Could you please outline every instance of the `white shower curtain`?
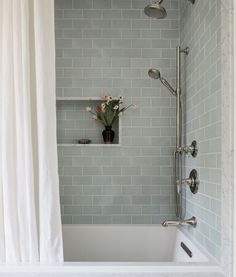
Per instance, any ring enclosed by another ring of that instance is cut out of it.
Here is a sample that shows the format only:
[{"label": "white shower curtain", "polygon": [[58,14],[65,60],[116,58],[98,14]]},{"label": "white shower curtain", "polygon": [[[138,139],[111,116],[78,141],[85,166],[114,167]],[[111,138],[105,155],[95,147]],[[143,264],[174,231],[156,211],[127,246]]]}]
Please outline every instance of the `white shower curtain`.
[{"label": "white shower curtain", "polygon": [[57,163],[56,134],[55,83],[55,54],[54,31],[54,0],[0,0],[0,262],[59,262],[63,260],[58,178]]}]

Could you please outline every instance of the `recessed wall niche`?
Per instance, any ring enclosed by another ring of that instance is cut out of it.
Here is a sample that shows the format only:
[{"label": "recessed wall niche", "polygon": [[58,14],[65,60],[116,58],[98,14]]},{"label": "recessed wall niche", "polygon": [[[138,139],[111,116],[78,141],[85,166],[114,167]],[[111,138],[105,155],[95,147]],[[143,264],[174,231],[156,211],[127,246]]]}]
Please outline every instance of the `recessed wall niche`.
[{"label": "recessed wall niche", "polygon": [[[92,119],[92,114],[86,111],[86,107],[89,106],[94,110],[97,106],[101,104],[102,100],[98,98],[71,98],[67,99],[63,98],[57,98],[57,143],[60,145],[86,145],[84,144],[79,144],[79,139],[88,139],[92,141],[85,146],[101,144],[109,146],[109,144],[104,144],[102,134],[104,127],[101,123]],[[120,125],[119,120],[112,127],[115,133],[114,141],[112,145],[119,145],[120,141]]]}]

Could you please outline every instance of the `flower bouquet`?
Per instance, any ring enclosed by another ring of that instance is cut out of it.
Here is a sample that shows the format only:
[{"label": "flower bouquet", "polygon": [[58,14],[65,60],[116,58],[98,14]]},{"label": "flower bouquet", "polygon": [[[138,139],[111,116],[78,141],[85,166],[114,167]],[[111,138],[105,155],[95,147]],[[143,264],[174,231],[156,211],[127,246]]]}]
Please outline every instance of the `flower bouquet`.
[{"label": "flower bouquet", "polygon": [[97,121],[98,121],[104,125],[105,129],[102,133],[104,141],[105,144],[109,144],[113,142],[115,134],[116,133],[112,130],[112,126],[119,118],[125,111],[131,107],[136,107],[132,104],[126,107],[123,107],[123,103],[124,97],[122,96],[116,97],[118,98],[114,98],[111,96],[106,96],[102,99],[104,100],[101,104],[97,106],[95,110],[94,109],[93,111],[91,107],[86,107],[86,111],[91,113],[93,116],[92,118]]}]

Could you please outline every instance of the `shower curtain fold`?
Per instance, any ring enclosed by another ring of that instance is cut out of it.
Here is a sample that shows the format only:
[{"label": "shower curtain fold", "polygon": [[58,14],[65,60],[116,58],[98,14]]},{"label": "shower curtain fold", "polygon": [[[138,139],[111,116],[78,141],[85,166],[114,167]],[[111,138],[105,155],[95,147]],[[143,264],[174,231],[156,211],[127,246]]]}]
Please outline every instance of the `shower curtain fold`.
[{"label": "shower curtain fold", "polygon": [[59,185],[57,163],[56,132],[55,81],[55,53],[54,30],[54,0],[0,0],[0,101],[0,262],[59,262],[63,260],[61,225],[59,197]]}]

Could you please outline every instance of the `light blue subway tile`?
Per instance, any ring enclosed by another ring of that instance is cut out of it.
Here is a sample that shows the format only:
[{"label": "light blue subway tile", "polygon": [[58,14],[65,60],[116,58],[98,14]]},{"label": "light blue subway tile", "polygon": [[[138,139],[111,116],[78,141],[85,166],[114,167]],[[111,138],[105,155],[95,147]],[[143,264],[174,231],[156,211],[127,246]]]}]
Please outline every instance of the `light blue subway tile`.
[{"label": "light blue subway tile", "polygon": [[122,187],[122,191],[124,195],[141,195],[142,193],[142,186],[140,185],[123,185]]},{"label": "light blue subway tile", "polygon": [[161,193],[160,186],[155,185],[157,186],[152,185],[154,186],[147,185],[143,185],[142,187],[142,191],[144,195],[150,195],[159,194]]},{"label": "light blue subway tile", "polygon": [[122,210],[124,214],[133,215],[141,215],[142,211],[142,206],[137,206],[133,205],[131,206],[125,205],[124,207],[123,205],[123,210]]},{"label": "light blue subway tile", "polygon": [[136,196],[132,196],[132,204],[139,205],[144,205],[151,204],[151,196],[147,195],[134,195]]},{"label": "light blue subway tile", "polygon": [[93,204],[96,205],[111,205],[113,202],[113,197],[111,196],[107,196],[108,195],[104,196],[94,196],[93,199]]},{"label": "light blue subway tile", "polygon": [[122,0],[116,1],[117,0],[112,0],[112,8],[115,9],[127,9],[131,8],[131,2],[126,0]]},{"label": "light blue subway tile", "polygon": [[74,77],[82,77],[82,75],[83,73],[81,69],[73,69],[69,68],[71,69],[64,69],[64,76],[67,77],[73,78]]},{"label": "light blue subway tile", "polygon": [[116,215],[112,216],[112,224],[130,224],[132,223],[132,219],[131,216],[119,215]]},{"label": "light blue subway tile", "polygon": [[176,210],[176,206],[174,205],[161,205],[160,208],[160,214],[174,214]]},{"label": "light blue subway tile", "polygon": [[93,222],[93,217],[91,216],[73,216],[73,220],[71,224],[73,223],[74,224],[92,224]]},{"label": "light blue subway tile", "polygon": [[140,35],[140,30],[136,29],[123,29],[122,32],[122,38],[127,39],[129,39],[140,38],[141,34]]},{"label": "light blue subway tile", "polygon": [[152,223],[152,219],[151,216],[144,215],[140,216],[136,215],[138,216],[134,215],[136,216],[132,216],[132,224],[150,224]]},{"label": "light blue subway tile", "polygon": [[82,10],[64,10],[64,18],[71,18],[75,19],[83,17],[82,16]]},{"label": "light blue subway tile", "polygon": [[100,168],[96,166],[97,167],[93,166],[95,167],[89,166],[84,166],[83,169],[83,175],[90,175],[88,176],[95,175],[101,175],[102,173],[102,172],[101,168]]},{"label": "light blue subway tile", "polygon": [[55,19],[59,19],[63,18],[64,10],[60,10],[56,9],[56,6],[55,9],[55,14],[54,12],[55,16]]},{"label": "light blue subway tile", "polygon": [[56,47],[57,49],[61,49],[72,48],[72,40],[70,39],[56,39]]},{"label": "light blue subway tile", "polygon": [[102,214],[107,215],[112,215],[112,216],[116,215],[120,215],[121,213],[121,206],[103,206],[102,209]]},{"label": "light blue subway tile", "polygon": [[96,19],[100,19],[102,16],[102,11],[100,10],[91,10],[93,9],[89,10],[83,9],[83,18]]},{"label": "light blue subway tile", "polygon": [[83,206],[83,214],[86,215],[100,215],[102,212],[101,207],[99,206]]},{"label": "light blue subway tile", "polygon": [[59,180],[60,186],[68,186],[66,185],[71,186],[72,184],[72,176],[59,176]]},{"label": "light blue subway tile", "polygon": [[113,184],[126,185],[130,185],[131,183],[131,177],[129,176],[112,176],[112,182]]},{"label": "light blue subway tile", "polygon": [[110,67],[111,65],[111,59],[109,58],[93,58],[92,61],[92,66],[95,67],[100,67],[98,68],[106,67]]},{"label": "light blue subway tile", "polygon": [[132,176],[132,184],[137,185],[150,185],[152,180],[151,181],[151,176]]},{"label": "light blue subway tile", "polygon": [[[92,40],[90,39],[78,38],[78,39],[74,37],[72,41],[72,44],[73,48],[79,49],[80,48],[92,48]],[[77,56],[74,57],[77,58]]]},{"label": "light blue subway tile", "polygon": [[93,3],[92,0],[85,0],[87,1],[81,0],[73,0],[73,8],[76,9],[88,9],[93,7]]},{"label": "light blue subway tile", "polygon": [[123,49],[122,53],[122,57],[131,58],[139,58],[141,57],[141,53],[142,53],[141,49]]},{"label": "light blue subway tile", "polygon": [[105,185],[102,187],[102,191],[103,195],[121,195],[122,193],[122,189],[121,185]]},{"label": "light blue subway tile", "polygon": [[103,167],[102,171],[104,175],[121,175],[121,167]]},{"label": "light blue subway tile", "polygon": [[70,185],[64,187],[64,195],[80,195],[82,192],[82,186],[68,186]]},{"label": "light blue subway tile", "polygon": [[55,9],[72,9],[72,0],[66,0],[68,1],[62,0],[55,0]]},{"label": "light blue subway tile", "polygon": [[93,200],[92,196],[79,195],[77,196],[73,196],[73,204],[78,205],[87,205],[85,206],[91,205],[93,204]]},{"label": "light blue subway tile", "polygon": [[64,57],[67,58],[77,58],[82,57],[83,51],[82,53],[82,49],[64,49]]},{"label": "light blue subway tile", "polygon": [[132,166],[134,167],[130,166],[127,166],[129,167],[122,167],[122,175],[129,176],[137,175],[141,175],[141,168],[137,166]]},{"label": "light blue subway tile", "polygon": [[102,57],[102,53],[101,49],[83,49],[83,57],[96,58],[98,58]]},{"label": "light blue subway tile", "polygon": [[163,58],[162,55],[162,53],[163,49],[142,49],[142,53],[141,57],[144,58],[151,58],[149,59],[153,58],[157,59],[159,58]]},{"label": "light blue subway tile", "polygon": [[63,194],[60,198],[60,201],[61,205],[71,205],[72,203],[72,196],[63,196]]},{"label": "light blue subway tile", "polygon": [[79,167],[75,167],[69,166],[71,167],[64,167],[64,175],[73,176],[77,176],[82,175],[82,167],[78,168]]},{"label": "light blue subway tile", "polygon": [[168,195],[169,196],[159,195],[154,195],[156,196],[152,196],[152,206],[153,204],[158,205],[163,205],[163,204],[165,205],[170,204],[170,196]]},{"label": "light blue subway tile", "polygon": [[97,186],[99,185],[93,186],[95,185],[90,185],[88,186],[83,186],[83,194],[86,195],[101,195],[102,193],[102,186]]},{"label": "light blue subway tile", "polygon": [[135,19],[140,18],[141,12],[143,11],[137,10],[128,10],[124,9],[123,11],[122,9],[122,17],[124,18],[131,19]]},{"label": "light blue subway tile", "polygon": [[61,31],[59,30],[64,31],[62,30],[66,31],[63,29],[71,29],[72,27],[73,21],[68,19],[59,19],[55,21],[55,27],[57,31]]},{"label": "light blue subway tile", "polygon": [[93,224],[111,224],[112,222],[112,216],[93,216]]},{"label": "light blue subway tile", "polygon": [[94,19],[96,20],[92,20],[92,25],[95,29],[95,27],[98,28],[103,28],[101,29],[107,28],[111,28],[111,20],[107,19]]},{"label": "light blue subway tile", "polygon": [[113,9],[115,10],[104,10],[103,13],[103,18],[106,19],[113,19],[122,18],[122,15],[121,10],[117,9],[118,10]]},{"label": "light blue subway tile", "polygon": [[142,206],[142,213],[143,215],[147,215],[160,214],[160,206],[154,205],[149,205],[151,206],[147,205],[149,206]]},{"label": "light blue subway tile", "polygon": [[93,176],[93,185],[100,185],[111,184],[111,176]]},{"label": "light blue subway tile", "polygon": [[78,215],[82,214],[82,207],[80,206],[64,206],[64,211],[65,215]]},{"label": "light blue subway tile", "polygon": [[131,203],[131,197],[126,195],[117,195],[113,196],[113,204],[116,205],[130,205]]},{"label": "light blue subway tile", "polygon": [[111,8],[111,4],[112,0],[93,0],[93,8],[96,9],[109,9]]},{"label": "light blue subway tile", "polygon": [[73,183],[74,187],[76,185],[91,185],[92,183],[92,176],[73,176]]},{"label": "light blue subway tile", "polygon": [[62,224],[72,224],[73,223],[72,220],[72,216],[70,215],[66,216],[68,215],[63,215],[62,218]]},{"label": "light blue subway tile", "polygon": [[102,38],[104,39],[93,39],[93,48],[103,48],[101,49],[106,48],[111,48],[112,46],[112,41],[110,39],[106,39]]},{"label": "light blue subway tile", "polygon": [[132,21],[132,29],[150,29],[150,21],[148,20],[136,19]]},{"label": "light blue subway tile", "polygon": [[121,38],[121,34],[122,34],[121,30],[116,29],[118,30],[116,30],[112,29],[114,30],[108,29],[103,29],[102,32],[102,38]]},{"label": "light blue subway tile", "polygon": [[83,30],[83,37],[86,38],[101,38],[102,33],[100,29],[85,29],[87,30]]},{"label": "light blue subway tile", "polygon": [[60,165],[61,166],[71,166],[72,164],[72,158],[70,157],[59,157],[58,162]]}]

